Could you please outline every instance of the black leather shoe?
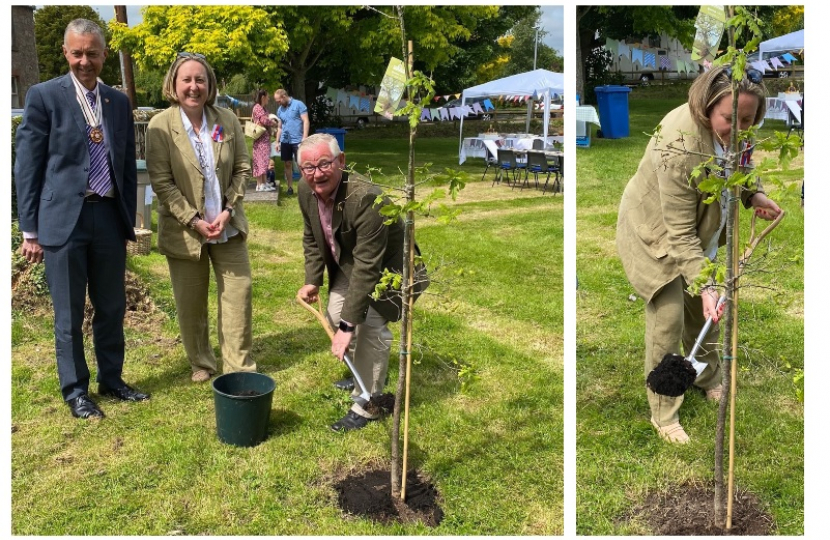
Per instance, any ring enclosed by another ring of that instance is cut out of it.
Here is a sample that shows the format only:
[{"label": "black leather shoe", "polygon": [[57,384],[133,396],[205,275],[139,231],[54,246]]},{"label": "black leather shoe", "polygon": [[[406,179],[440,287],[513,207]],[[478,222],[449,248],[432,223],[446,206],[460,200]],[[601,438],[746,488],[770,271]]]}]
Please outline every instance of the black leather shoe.
[{"label": "black leather shoe", "polygon": [[335,382],[334,385],[337,389],[347,391],[352,391],[355,387],[355,383],[353,377],[348,377],[341,380]]},{"label": "black leather shoe", "polygon": [[69,400],[66,402],[70,409],[73,417],[86,419],[87,418],[103,418],[105,415],[93,400],[88,395],[84,394],[76,398]]},{"label": "black leather shoe", "polygon": [[331,425],[331,429],[336,432],[345,432],[360,429],[366,426],[372,420],[359,415],[350,409],[345,416],[338,421]]},{"label": "black leather shoe", "polygon": [[104,396],[113,396],[120,400],[125,401],[138,402],[147,400],[150,398],[150,394],[139,391],[125,384],[123,386],[116,388],[110,388],[103,384],[99,384],[99,395]]}]

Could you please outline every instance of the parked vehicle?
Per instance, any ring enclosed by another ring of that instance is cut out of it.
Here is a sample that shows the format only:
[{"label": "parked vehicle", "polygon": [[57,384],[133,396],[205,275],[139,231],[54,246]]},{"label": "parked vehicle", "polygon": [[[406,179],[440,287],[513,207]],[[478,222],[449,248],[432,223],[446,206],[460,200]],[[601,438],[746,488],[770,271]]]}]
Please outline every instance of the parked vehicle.
[{"label": "parked vehicle", "polygon": [[[616,71],[622,75],[624,83],[631,84],[649,85],[652,81],[693,80],[703,69],[698,63],[691,60],[691,51],[685,48],[677,39],[664,34],[656,36],[649,36],[641,38],[629,38],[623,41],[629,48],[628,54],[614,54],[610,67],[611,71]],[[654,56],[654,65],[645,66],[645,61],[640,61],[639,56],[634,54],[634,50],[642,51],[643,56],[649,54]],[[677,60],[687,64],[691,64],[697,68],[689,72],[677,70]],[[668,67],[661,66],[660,57],[668,59]]]}]

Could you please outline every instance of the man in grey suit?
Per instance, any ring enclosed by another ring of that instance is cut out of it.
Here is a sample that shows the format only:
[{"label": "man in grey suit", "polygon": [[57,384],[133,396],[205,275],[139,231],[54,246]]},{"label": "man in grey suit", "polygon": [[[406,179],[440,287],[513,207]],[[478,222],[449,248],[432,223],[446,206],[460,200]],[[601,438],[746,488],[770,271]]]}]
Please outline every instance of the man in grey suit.
[{"label": "man in grey suit", "polygon": [[102,418],[104,414],[88,394],[90,373],[85,359],[82,328],[87,288],[94,311],[92,325],[99,395],[108,395],[124,401],[144,401],[150,396],[127,385],[121,377],[124,358],[125,268],[127,240],[135,240],[136,188],[135,135],[131,108],[127,96],[97,81],[107,55],[104,35],[99,25],[84,19],[75,19],[67,25],[62,50],[71,70],[68,74],[34,86],[27,93],[23,119],[16,133],[16,160],[14,168],[20,228],[23,233],[21,252],[30,263],[45,262],[46,277],[53,303],[56,357],[62,395],[74,416],[80,418]]}]

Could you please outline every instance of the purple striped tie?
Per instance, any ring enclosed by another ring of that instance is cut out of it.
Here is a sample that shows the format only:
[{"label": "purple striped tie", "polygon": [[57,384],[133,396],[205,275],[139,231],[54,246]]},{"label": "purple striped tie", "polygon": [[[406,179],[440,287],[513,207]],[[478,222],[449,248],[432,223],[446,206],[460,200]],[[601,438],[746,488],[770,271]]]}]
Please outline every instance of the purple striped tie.
[{"label": "purple striped tie", "polygon": [[[88,144],[90,155],[89,186],[92,191],[103,196],[111,189],[111,181],[109,167],[107,161],[106,150],[106,144],[102,141],[98,143],[92,141],[91,134],[92,128],[87,125]],[[96,100],[94,92],[87,92],[86,96],[93,111],[95,111],[95,104]]]}]

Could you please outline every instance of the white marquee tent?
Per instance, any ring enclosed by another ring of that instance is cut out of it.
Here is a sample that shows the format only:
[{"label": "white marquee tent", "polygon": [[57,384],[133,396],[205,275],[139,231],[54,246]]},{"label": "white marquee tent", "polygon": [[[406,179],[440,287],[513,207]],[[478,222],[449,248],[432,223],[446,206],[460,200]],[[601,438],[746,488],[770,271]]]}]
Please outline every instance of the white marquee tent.
[{"label": "white marquee tent", "polygon": [[[547,138],[550,115],[550,106],[552,97],[556,94],[564,94],[564,78],[562,73],[555,73],[541,68],[531,71],[495,80],[463,90],[461,105],[464,106],[467,99],[504,96],[528,95],[535,99],[544,103],[543,137]],[[460,124],[459,151],[461,147],[464,118],[462,115]]]},{"label": "white marquee tent", "polygon": [[804,29],[771,39],[763,42],[759,44],[759,58],[764,58],[764,53],[772,53],[777,52],[799,50],[804,48]]}]

